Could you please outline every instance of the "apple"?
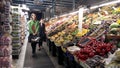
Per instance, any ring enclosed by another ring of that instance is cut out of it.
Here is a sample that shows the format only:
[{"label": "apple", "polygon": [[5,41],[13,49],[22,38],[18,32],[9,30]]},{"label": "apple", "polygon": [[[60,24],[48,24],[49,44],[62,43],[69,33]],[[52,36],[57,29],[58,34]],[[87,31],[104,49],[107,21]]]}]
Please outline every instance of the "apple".
[{"label": "apple", "polygon": [[92,51],[90,54],[89,52],[89,57],[91,58],[95,55]]}]

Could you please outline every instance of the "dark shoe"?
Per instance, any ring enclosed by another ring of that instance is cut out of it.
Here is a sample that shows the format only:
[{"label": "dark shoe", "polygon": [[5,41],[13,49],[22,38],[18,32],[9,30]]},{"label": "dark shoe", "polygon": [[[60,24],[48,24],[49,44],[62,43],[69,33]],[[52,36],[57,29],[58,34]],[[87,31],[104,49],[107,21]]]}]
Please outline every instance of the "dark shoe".
[{"label": "dark shoe", "polygon": [[32,57],[36,57],[36,56],[35,52],[33,55],[32,53]]},{"label": "dark shoe", "polygon": [[41,49],[42,48],[37,49],[40,51]]}]

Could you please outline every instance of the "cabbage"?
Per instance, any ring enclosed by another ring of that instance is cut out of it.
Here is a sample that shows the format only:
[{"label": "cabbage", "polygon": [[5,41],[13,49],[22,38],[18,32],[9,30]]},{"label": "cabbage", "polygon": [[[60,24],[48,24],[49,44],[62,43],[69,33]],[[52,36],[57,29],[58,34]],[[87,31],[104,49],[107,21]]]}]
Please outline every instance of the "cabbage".
[{"label": "cabbage", "polygon": [[115,34],[117,34],[118,30],[118,28],[111,28],[110,33]]},{"label": "cabbage", "polygon": [[120,25],[117,23],[113,23],[110,25],[110,29],[113,28],[118,28]]}]

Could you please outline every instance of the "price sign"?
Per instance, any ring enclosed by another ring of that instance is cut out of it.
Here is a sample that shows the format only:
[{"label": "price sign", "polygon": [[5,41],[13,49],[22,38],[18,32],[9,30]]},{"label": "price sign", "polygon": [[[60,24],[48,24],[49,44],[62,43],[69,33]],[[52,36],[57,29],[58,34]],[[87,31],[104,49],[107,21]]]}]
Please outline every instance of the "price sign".
[{"label": "price sign", "polygon": [[79,13],[79,22],[78,27],[80,32],[82,32],[82,26],[83,14],[84,8],[80,8],[79,11],[78,15]]}]

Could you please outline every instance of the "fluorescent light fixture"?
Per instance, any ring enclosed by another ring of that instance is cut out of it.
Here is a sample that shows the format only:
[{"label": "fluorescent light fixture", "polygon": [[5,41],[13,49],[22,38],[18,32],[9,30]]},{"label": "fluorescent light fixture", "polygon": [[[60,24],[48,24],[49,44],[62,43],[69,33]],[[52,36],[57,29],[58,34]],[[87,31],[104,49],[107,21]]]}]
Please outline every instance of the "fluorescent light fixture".
[{"label": "fluorescent light fixture", "polygon": [[112,4],[120,3],[120,0],[117,0],[113,1],[106,3],[94,6],[90,7],[90,9],[94,9],[99,7],[106,6]]},{"label": "fluorescent light fixture", "polygon": [[99,5],[99,7],[105,6],[111,4],[113,4],[120,3],[120,0],[115,0],[117,1],[114,1],[106,3]]}]

